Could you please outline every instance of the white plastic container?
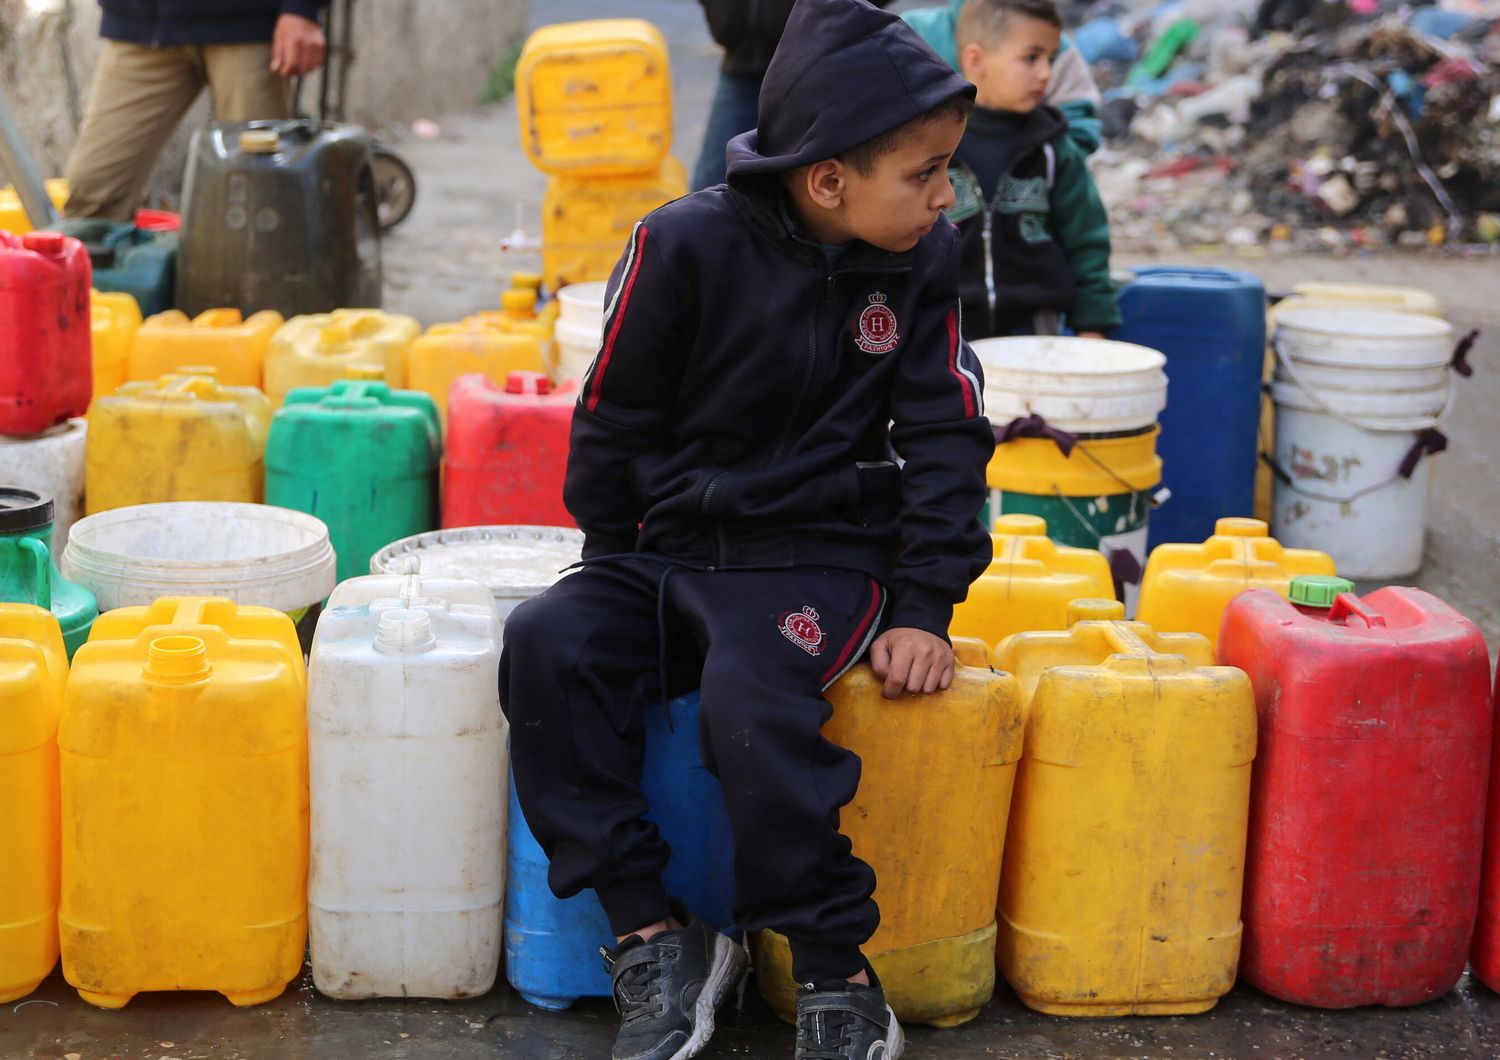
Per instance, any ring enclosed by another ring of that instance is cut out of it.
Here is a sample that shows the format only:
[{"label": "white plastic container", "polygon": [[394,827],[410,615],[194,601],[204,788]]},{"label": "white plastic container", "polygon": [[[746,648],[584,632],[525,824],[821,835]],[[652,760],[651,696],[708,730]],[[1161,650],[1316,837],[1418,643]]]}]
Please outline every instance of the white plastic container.
[{"label": "white plastic container", "polygon": [[411,574],[346,580],[335,590],[319,620],[310,658],[308,707],[311,809],[309,916],[312,974],[318,991],[335,998],[407,997],[464,998],[486,993],[496,978],[501,950],[508,730],[498,702],[499,619],[491,591],[477,582]]},{"label": "white plastic container", "polygon": [[1167,382],[1164,354],[1142,346],[1108,340],[1067,337],[1015,337],[978,340],[972,345],[984,368],[986,414],[993,424],[1002,427],[1013,420],[1039,413],[1052,427],[1076,433],[1107,433],[1145,429],[1154,424],[1166,404]]},{"label": "white plastic container", "polygon": [[1292,482],[1276,481],[1273,497],[1273,534],[1284,546],[1322,550],[1332,555],[1341,575],[1359,579],[1398,579],[1421,569],[1431,462],[1423,455],[1409,479],[1398,473],[1423,431],[1438,425],[1452,402],[1451,327],[1439,318],[1409,313],[1310,303],[1278,312],[1273,343],[1278,359],[1271,392],[1276,406],[1276,461]]},{"label": "white plastic container", "polygon": [[372,574],[393,574],[403,570],[406,556],[419,556],[421,568],[427,575],[472,580],[486,585],[494,596],[502,623],[519,603],[539,594],[562,577],[566,569],[580,561],[583,542],[582,530],[543,526],[495,525],[434,531],[402,539],[377,552],[371,559]]},{"label": "white plastic container", "polygon": [[326,598],[335,586],[335,557],[325,524],[313,516],[270,505],[197,501],[136,505],[97,513],[75,522],[60,564],[65,577],[93,591],[102,610],[147,605],[162,596],[221,596],[239,603],[271,607],[295,615]]},{"label": "white plastic container", "polygon": [[51,495],[54,505],[53,553],[60,554],[66,545],[71,527],[84,511],[85,460],[87,421],[78,417],[36,435],[14,436],[0,435],[0,485],[15,486]]},{"label": "white plastic container", "polygon": [[597,281],[565,286],[558,290],[559,314],[553,333],[558,353],[555,382],[582,378],[587,372],[602,345],[605,310],[606,283]]}]

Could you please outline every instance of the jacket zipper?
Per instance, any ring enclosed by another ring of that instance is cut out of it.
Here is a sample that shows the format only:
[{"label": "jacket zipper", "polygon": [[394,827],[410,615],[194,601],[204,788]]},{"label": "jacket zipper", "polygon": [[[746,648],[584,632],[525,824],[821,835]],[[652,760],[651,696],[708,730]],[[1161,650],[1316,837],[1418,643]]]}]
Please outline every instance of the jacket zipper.
[{"label": "jacket zipper", "polygon": [[985,263],[985,275],[988,311],[988,334],[994,334],[996,327],[997,295],[993,251],[993,208],[987,203],[984,208],[984,215],[982,232]]},{"label": "jacket zipper", "polygon": [[799,414],[809,392],[814,378],[818,359],[817,328],[825,304],[832,296],[836,280],[835,272],[831,268],[827,273],[825,286],[820,295],[809,323],[808,336],[809,354],[802,384],[787,420],[785,428],[769,463],[774,464],[782,457],[789,442]]}]

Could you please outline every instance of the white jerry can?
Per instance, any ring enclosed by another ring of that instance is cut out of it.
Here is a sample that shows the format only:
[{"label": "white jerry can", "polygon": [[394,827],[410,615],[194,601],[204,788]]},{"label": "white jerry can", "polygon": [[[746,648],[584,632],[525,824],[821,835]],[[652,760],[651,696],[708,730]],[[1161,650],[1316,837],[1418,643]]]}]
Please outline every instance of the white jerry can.
[{"label": "white jerry can", "polygon": [[509,732],[497,699],[501,624],[491,590],[476,581],[418,576],[416,558],[406,559],[406,575],[367,576],[346,580],[335,589],[320,619],[310,655],[308,708],[311,806],[310,923],[312,972],[317,990],[334,998],[404,997],[463,998],[486,993],[495,981],[501,948]]}]

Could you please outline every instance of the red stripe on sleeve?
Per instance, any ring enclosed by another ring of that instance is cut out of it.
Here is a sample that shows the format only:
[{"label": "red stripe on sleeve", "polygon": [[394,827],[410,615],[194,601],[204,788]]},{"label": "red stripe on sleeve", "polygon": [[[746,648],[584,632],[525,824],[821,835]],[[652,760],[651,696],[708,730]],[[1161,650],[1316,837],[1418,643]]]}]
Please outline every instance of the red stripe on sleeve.
[{"label": "red stripe on sleeve", "polygon": [[957,361],[960,340],[958,324],[955,311],[950,309],[945,319],[950,343],[949,364],[950,372],[958,382],[964,397],[964,408],[966,417],[974,417],[977,413],[977,405],[971,382],[958,370]]},{"label": "red stripe on sleeve", "polygon": [[611,358],[615,342],[621,329],[633,287],[640,270],[644,255],[644,243],[648,232],[643,223],[639,228],[634,249],[634,263],[624,283],[624,288],[615,311],[612,325],[600,354],[598,363],[593,373],[592,385],[586,408],[591,412],[595,411],[600,400],[603,381]]}]

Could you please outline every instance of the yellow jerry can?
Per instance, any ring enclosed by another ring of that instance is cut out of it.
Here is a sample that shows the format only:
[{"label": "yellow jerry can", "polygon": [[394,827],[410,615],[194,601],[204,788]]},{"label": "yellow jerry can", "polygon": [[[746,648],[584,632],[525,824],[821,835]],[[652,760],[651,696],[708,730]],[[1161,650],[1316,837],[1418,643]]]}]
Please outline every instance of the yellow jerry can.
[{"label": "yellow jerry can", "polygon": [[1016,631],[1065,629],[1068,604],[1078,598],[1113,598],[1114,583],[1107,559],[1099,551],[1059,545],[1047,537],[1047,523],[1037,515],[1011,514],[997,518],[993,538],[994,558],[984,573],[970,585],[967,599],[955,608],[949,634],[956,636],[976,637],[993,646]]},{"label": "yellow jerry can", "polygon": [[0,750],[0,846],[5,868],[0,873],[0,1003],[30,995],[51,972],[58,958],[57,910],[59,893],[60,835],[57,731],[67,677],[67,660],[58,620],[49,610],[26,604],[0,603]]},{"label": "yellow jerry can", "polygon": [[1284,548],[1270,536],[1266,522],[1245,518],[1222,518],[1216,521],[1214,535],[1201,544],[1163,544],[1152,551],[1145,569],[1136,619],[1162,631],[1199,632],[1216,648],[1224,610],[1235,595],[1249,588],[1270,588],[1286,598],[1292,578],[1305,575],[1335,575],[1335,563],[1329,555],[1318,551]]},{"label": "yellow jerry can", "polygon": [[207,990],[220,992],[238,1006],[274,999],[301,970],[305,943],[309,823],[305,668],[292,621],[280,612],[221,599],[167,597],[147,607],[121,608],[103,615],[73,661],[60,732],[62,808],[61,954],[65,978],[90,1004],[117,1009],[141,991]]},{"label": "yellow jerry can", "polygon": [[634,225],[651,211],[687,193],[687,175],[681,162],[670,156],[656,170],[642,174],[609,178],[552,177],[548,181],[542,208],[542,254],[544,279],[551,290],[582,282],[606,280],[626,250]]},{"label": "yellow jerry can", "polygon": [[[881,924],[864,949],[883,983],[888,1002],[901,1020],[948,1027],[972,1020],[994,992],[994,894],[999,878],[1011,792],[1023,738],[1016,684],[1011,676],[959,665],[950,690],[932,695],[883,700],[880,681],[866,663],[854,668],[826,693],[834,709],[823,735],[861,756],[862,768],[859,792],[840,814],[842,832],[852,841],[854,854],[875,868]],[[757,982],[764,997],[782,1020],[794,1021],[796,1005],[790,950],[784,935],[765,930],[755,939]]]},{"label": "yellow jerry can", "polygon": [[91,289],[91,319],[93,400],[111,394],[128,379],[128,364],[134,336],[142,323],[141,311],[134,296],[125,292],[102,292]]},{"label": "yellow jerry can", "polygon": [[280,407],[289,391],[298,387],[326,387],[345,377],[350,367],[381,369],[384,381],[395,390],[407,387],[407,356],[410,345],[421,333],[421,325],[413,318],[372,309],[337,309],[330,313],[299,316],[289,319],[272,335],[263,370],[266,393],[275,407]]},{"label": "yellow jerry can", "polygon": [[482,314],[467,318],[464,322],[435,325],[413,342],[408,355],[408,385],[410,389],[425,392],[436,402],[442,421],[446,426],[446,402],[452,385],[460,376],[477,372],[502,386],[512,371],[546,372],[548,367],[547,349],[536,327],[517,329],[495,315]]},{"label": "yellow jerry can", "polygon": [[86,448],[85,500],[88,514],[143,503],[197,500],[260,502],[263,494],[263,454],[273,412],[265,396],[256,388],[222,386],[210,375],[167,375],[153,382],[131,381],[93,404]]},{"label": "yellow jerry can", "polygon": [[[1198,635],[1157,635],[1144,623],[1087,619],[1067,630],[1016,634],[996,649],[997,664],[1017,667],[1019,680],[1035,682],[1026,725],[1025,751],[1017,776],[998,902],[997,965],[1020,999],[1032,1009],[1058,1016],[1179,1015],[1208,1011],[1234,983],[1241,941],[1240,909],[1257,717],[1249,679],[1239,669],[1213,666],[1209,644]],[[1120,614],[1108,601],[1080,607],[1079,614]]]},{"label": "yellow jerry can", "polygon": [[955,656],[956,664],[985,669],[990,667],[991,647],[979,637],[950,636],[951,643]]},{"label": "yellow jerry can", "polygon": [[223,385],[261,388],[263,380],[263,364],[272,337],[285,321],[279,313],[269,310],[259,312],[246,319],[238,308],[213,308],[191,319],[179,310],[172,310],[147,318],[136,333],[129,358],[129,379],[148,380],[196,366],[212,367],[216,378]]},{"label": "yellow jerry can", "polygon": [[542,26],[525,43],[515,69],[516,102],[523,148],[535,166],[546,173],[580,176],[608,176],[655,170],[670,149],[672,133],[671,76],[666,42],[657,27],[641,19],[605,19]]},{"label": "yellow jerry can", "polygon": [[[18,236],[34,230],[34,226],[21,203],[19,194],[11,184],[0,189],[0,230],[7,231]],[[59,213],[63,210],[70,193],[68,181],[63,178],[51,178],[44,181],[45,193]]]}]

